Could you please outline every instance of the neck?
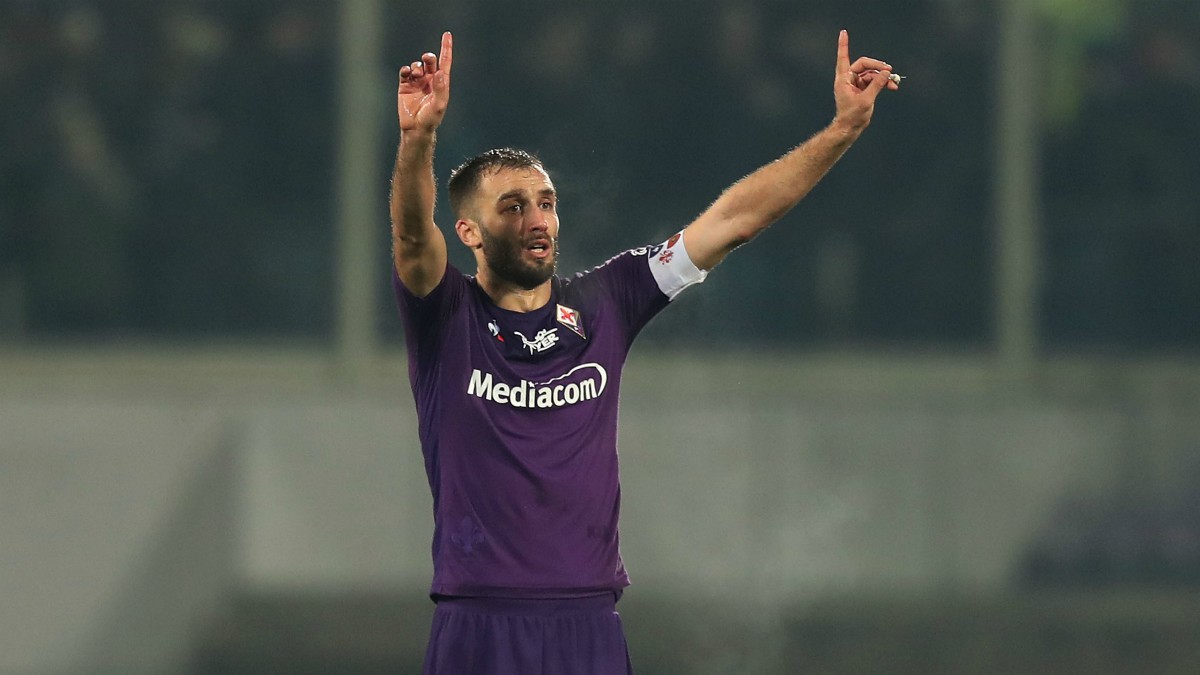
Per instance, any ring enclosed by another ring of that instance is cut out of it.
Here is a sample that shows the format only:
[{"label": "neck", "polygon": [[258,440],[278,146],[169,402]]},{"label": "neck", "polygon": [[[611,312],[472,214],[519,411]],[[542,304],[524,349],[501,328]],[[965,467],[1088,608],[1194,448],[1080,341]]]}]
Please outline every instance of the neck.
[{"label": "neck", "polygon": [[545,306],[551,298],[551,279],[532,289],[524,289],[505,282],[496,278],[485,269],[480,268],[477,273],[476,279],[480,286],[496,306],[515,312],[530,312]]}]

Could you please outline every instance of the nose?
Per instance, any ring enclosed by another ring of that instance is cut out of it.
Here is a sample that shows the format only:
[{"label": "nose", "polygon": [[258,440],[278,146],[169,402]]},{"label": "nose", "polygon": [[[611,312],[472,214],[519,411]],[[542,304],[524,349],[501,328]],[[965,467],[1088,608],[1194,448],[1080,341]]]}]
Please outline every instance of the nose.
[{"label": "nose", "polygon": [[546,232],[549,228],[549,217],[547,213],[540,209],[534,209],[530,211],[531,214],[527,220],[527,225],[529,230],[535,232]]}]

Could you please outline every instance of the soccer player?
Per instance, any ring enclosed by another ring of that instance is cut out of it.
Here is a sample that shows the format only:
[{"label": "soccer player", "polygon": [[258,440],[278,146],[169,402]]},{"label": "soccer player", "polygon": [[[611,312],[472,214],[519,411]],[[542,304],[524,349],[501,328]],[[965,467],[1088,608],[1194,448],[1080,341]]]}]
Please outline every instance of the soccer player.
[{"label": "soccer player", "polygon": [[400,139],[390,198],[396,299],[404,327],[421,444],[434,507],[432,599],[437,603],[423,672],[429,675],[613,675],[633,672],[615,605],[628,581],[618,546],[619,489],[617,446],[617,408],[623,362],[638,332],[684,289],[699,282],[735,248],[748,242],[800,201],[869,125],[878,93],[898,86],[887,62],[864,57],[850,62],[846,31],[838,37],[834,89],[836,114],[831,124],[798,147],[727,188],[701,216],[664,242],[625,251],[593,269],[567,278],[555,275],[560,227],[555,186],[541,161],[523,150],[491,149],[454,169],[447,184],[456,237],[473,252],[477,268],[471,277],[448,263],[446,240],[434,221],[435,181],[433,174],[434,136],[449,106],[453,36],[443,34],[440,55],[428,53],[399,71],[398,106]]}]

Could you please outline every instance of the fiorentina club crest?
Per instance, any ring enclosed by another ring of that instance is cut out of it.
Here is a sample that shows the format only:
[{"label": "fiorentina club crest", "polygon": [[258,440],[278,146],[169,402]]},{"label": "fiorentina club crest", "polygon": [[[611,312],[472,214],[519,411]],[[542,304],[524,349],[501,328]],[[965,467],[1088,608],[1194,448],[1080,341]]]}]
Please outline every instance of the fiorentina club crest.
[{"label": "fiorentina club crest", "polygon": [[582,325],[580,316],[578,311],[559,304],[557,307],[557,321],[578,335],[582,338],[586,339],[586,335]]}]

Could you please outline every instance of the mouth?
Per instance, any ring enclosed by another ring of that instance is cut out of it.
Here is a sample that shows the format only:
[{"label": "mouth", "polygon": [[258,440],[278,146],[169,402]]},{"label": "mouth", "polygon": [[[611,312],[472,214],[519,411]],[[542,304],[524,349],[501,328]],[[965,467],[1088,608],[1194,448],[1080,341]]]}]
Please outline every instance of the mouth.
[{"label": "mouth", "polygon": [[552,255],[553,251],[553,245],[551,241],[547,239],[536,239],[527,245],[525,250],[537,259],[545,259]]}]

